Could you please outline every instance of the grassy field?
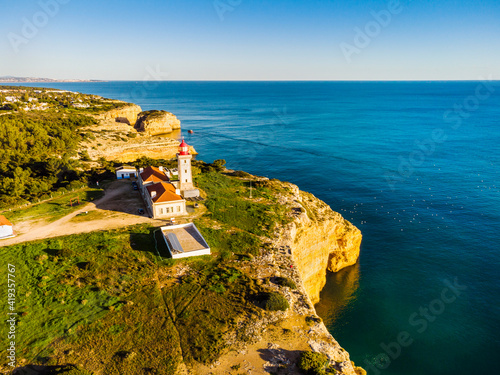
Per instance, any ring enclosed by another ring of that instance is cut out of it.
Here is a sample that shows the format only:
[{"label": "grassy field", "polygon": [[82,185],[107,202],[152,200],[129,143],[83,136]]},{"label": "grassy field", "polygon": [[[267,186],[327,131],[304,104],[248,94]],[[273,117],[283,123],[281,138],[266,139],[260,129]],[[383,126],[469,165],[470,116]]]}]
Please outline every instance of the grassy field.
[{"label": "grassy field", "polygon": [[249,181],[235,178],[216,172],[212,172],[199,175],[196,178],[197,185],[207,193],[207,198],[206,205],[211,214],[211,218],[227,226],[237,228],[259,236],[271,236],[277,226],[283,224],[288,220],[286,216],[286,208],[276,202],[275,196],[276,192],[272,188],[265,186],[257,187],[256,183]]},{"label": "grassy field", "polygon": [[[96,200],[104,195],[103,189],[88,188],[84,188],[63,195],[38,204],[31,205],[25,208],[22,208],[11,211],[6,211],[2,214],[5,216],[14,224],[24,220],[32,220],[43,219],[49,221],[54,221],[80,208],[82,204]],[[80,201],[80,205],[75,204],[71,206],[70,201],[78,197]]]},{"label": "grassy field", "polygon": [[[262,195],[257,201],[247,200],[245,182],[217,173],[209,173],[199,182],[210,193],[206,204],[213,209],[195,222],[211,246],[213,255],[175,260],[166,258],[166,247],[158,229],[142,225],[115,230],[68,236],[0,248],[0,269],[6,269],[8,264],[15,264],[18,279],[16,310],[19,314],[17,346],[19,360],[24,359],[26,364],[56,366],[62,363],[75,365],[70,372],[77,374],[98,373],[109,374],[174,374],[180,363],[212,363],[226,350],[226,334],[234,330],[239,319],[253,313],[259,314],[260,309],[255,303],[255,299],[263,290],[261,285],[241,270],[247,261],[259,253],[264,241],[262,235],[274,229],[273,218],[281,221],[275,202],[262,196],[271,192],[253,191],[257,196]],[[237,206],[245,200],[247,210],[239,215],[230,206]],[[7,325],[0,325],[0,336],[6,336]],[[212,206],[213,202],[221,202],[221,196],[228,206]],[[0,288],[6,289],[6,278],[1,278]],[[6,350],[4,340],[0,345],[0,350]],[[228,220],[234,214],[235,221]]]}]

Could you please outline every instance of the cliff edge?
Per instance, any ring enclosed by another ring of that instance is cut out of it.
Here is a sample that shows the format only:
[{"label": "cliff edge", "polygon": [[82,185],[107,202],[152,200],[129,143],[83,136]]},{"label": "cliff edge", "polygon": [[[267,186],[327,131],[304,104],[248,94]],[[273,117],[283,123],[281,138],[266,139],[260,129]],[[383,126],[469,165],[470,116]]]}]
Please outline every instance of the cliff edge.
[{"label": "cliff edge", "polygon": [[[235,364],[247,373],[256,374],[298,375],[304,373],[296,366],[301,351],[312,350],[326,355],[338,374],[357,375],[365,372],[351,362],[349,354],[332,336],[321,319],[317,315],[314,304],[319,301],[319,294],[326,282],[327,270],[337,271],[356,262],[359,255],[361,232],[339,214],[335,212],[325,203],[311,194],[302,191],[294,184],[249,175],[255,186],[279,193],[275,197],[280,205],[284,206],[291,216],[288,224],[277,228],[272,241],[261,254],[250,260],[238,263],[240,268],[252,279],[272,290],[283,294],[291,307],[285,311],[260,311],[249,313],[227,337],[227,346],[232,350],[220,356],[216,363],[209,366],[199,364],[191,369],[192,373],[219,375],[233,373]],[[277,277],[293,280],[297,288],[277,285],[274,281]]]},{"label": "cliff edge", "polygon": [[133,104],[128,104],[119,108],[113,109],[99,115],[95,116],[97,120],[106,121],[110,120],[134,126],[136,123],[138,115],[143,111],[140,106]]},{"label": "cliff edge", "polygon": [[154,110],[139,113],[137,117],[137,121],[135,127],[139,131],[144,132],[148,135],[160,135],[170,133],[174,130],[177,130],[181,128],[181,124],[179,119],[171,113],[166,111]]},{"label": "cliff edge", "polygon": [[297,216],[287,229],[285,236],[292,250],[292,256],[300,272],[302,281],[309,297],[313,303],[319,302],[319,295],[326,282],[326,271],[336,272],[345,267],[355,264],[359,256],[362,237],[361,231],[348,221],[343,218],[339,213],[335,212],[325,203],[309,193],[301,191],[294,191],[294,210]]}]

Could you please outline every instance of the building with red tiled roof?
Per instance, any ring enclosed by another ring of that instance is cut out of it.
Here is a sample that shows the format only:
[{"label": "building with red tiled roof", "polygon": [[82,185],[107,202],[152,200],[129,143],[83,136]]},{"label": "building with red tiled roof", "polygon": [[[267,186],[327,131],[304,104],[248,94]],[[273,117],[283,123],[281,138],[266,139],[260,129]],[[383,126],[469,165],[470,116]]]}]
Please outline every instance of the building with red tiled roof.
[{"label": "building with red tiled roof", "polygon": [[156,167],[150,166],[140,171],[139,178],[139,183],[141,187],[156,183],[163,182],[169,182],[170,180],[166,174],[163,167]]},{"label": "building with red tiled roof", "polygon": [[173,185],[169,182],[158,182],[145,186],[144,192],[143,196],[146,204],[154,219],[155,218],[169,218],[173,216],[183,215],[186,214],[186,202],[180,195],[180,191]]},{"label": "building with red tiled roof", "polygon": [[0,215],[0,239],[12,237],[14,236],[13,227],[12,223],[4,216]]}]

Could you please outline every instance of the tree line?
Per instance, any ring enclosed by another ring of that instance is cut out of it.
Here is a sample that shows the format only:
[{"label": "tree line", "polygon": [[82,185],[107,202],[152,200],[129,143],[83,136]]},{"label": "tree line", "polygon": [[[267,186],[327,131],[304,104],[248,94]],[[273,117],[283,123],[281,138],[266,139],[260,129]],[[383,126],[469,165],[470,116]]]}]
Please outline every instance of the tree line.
[{"label": "tree line", "polygon": [[63,115],[56,113],[28,112],[0,116],[0,205],[22,199],[33,199],[59,189],[65,189],[80,182],[86,182],[86,175],[81,169],[77,154],[79,142],[83,139],[85,133],[79,133],[77,129],[97,122],[88,116],[76,115]]}]

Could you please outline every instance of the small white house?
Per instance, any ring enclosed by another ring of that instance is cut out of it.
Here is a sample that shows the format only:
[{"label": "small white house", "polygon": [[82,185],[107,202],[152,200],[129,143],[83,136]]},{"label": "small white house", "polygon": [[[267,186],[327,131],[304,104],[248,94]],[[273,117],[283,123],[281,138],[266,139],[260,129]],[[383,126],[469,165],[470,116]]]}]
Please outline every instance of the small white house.
[{"label": "small white house", "polygon": [[131,166],[121,166],[117,168],[116,169],[116,173],[117,179],[128,179],[132,177],[137,177],[137,169]]},{"label": "small white house", "polygon": [[4,216],[0,215],[0,239],[9,238],[14,236],[13,226],[8,219]]},{"label": "small white house", "polygon": [[210,255],[211,251],[209,246],[197,228],[193,223],[167,226],[161,228],[164,239],[171,256],[175,259],[195,256]]}]

